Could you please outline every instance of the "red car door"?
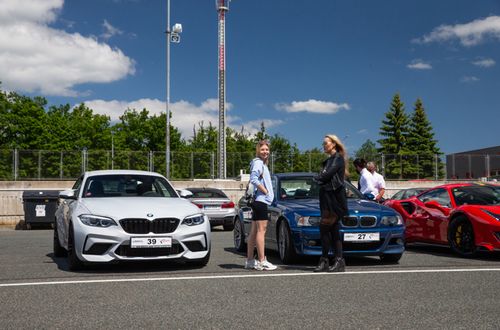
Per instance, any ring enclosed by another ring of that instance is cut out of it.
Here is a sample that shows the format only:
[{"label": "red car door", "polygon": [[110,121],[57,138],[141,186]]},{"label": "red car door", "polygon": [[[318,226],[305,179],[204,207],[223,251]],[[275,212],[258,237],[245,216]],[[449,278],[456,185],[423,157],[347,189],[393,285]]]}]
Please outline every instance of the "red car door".
[{"label": "red car door", "polygon": [[448,216],[451,210],[451,200],[448,190],[443,188],[437,188],[423,194],[418,197],[417,208],[414,219],[415,220],[415,224],[419,229],[420,239],[424,242],[447,244]]}]

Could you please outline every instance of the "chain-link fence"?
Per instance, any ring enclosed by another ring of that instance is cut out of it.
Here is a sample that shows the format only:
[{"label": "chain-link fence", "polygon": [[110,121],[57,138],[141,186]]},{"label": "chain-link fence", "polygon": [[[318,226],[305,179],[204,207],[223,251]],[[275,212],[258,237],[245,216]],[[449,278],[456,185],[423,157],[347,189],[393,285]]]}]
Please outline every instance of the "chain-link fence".
[{"label": "chain-link fence", "polygon": [[[73,180],[85,171],[109,169],[128,169],[153,171],[166,174],[165,152],[149,151],[97,151],[93,150],[69,151],[22,150],[0,150],[0,180]],[[389,180],[423,180],[462,179],[497,178],[500,174],[500,155],[449,155],[445,157],[438,155],[390,155],[378,154],[365,159],[377,162],[378,170]],[[191,179],[209,179],[216,178],[218,165],[216,152],[171,152],[170,178],[174,180]],[[326,156],[322,153],[303,152],[299,153],[285,153],[273,152],[270,157],[269,167],[272,172],[317,172]],[[236,178],[242,173],[248,172],[250,162],[256,155],[251,152],[246,153],[227,153],[226,160],[227,178]],[[351,164],[352,180],[358,179]]]}]

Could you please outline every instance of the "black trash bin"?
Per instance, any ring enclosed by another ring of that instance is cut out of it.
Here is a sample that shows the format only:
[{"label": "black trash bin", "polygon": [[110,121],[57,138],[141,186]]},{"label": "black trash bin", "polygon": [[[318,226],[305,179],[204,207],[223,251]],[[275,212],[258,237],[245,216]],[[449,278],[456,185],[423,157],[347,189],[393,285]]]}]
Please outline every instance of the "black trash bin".
[{"label": "black trash bin", "polygon": [[31,190],[29,191],[24,191],[22,196],[24,205],[25,225],[26,229],[31,229],[32,224],[44,224],[53,226],[57,207],[57,203],[59,195],[59,190]]}]

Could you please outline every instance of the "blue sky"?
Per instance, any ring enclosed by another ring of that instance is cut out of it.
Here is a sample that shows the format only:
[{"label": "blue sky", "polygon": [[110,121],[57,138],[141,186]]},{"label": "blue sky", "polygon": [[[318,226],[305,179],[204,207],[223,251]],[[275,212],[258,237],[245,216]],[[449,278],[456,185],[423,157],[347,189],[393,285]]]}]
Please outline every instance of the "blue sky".
[{"label": "blue sky", "polygon": [[[333,132],[344,140],[349,152],[355,152],[367,139],[378,140],[381,123],[395,93],[399,92],[408,114],[412,113],[416,98],[421,98],[442,152],[449,153],[500,145],[498,130],[500,97],[500,0],[378,0],[232,0],[226,22],[226,58],[228,126],[254,132],[263,120],[270,134],[279,133],[303,150],[321,146],[323,135]],[[107,114],[115,121],[127,107],[139,109],[146,107],[152,114],[165,111],[166,83],[165,54],[166,0],[0,0],[0,78],[2,89],[46,97],[50,105],[86,103],[97,112]],[[184,138],[189,139],[194,125],[200,122],[218,124],[217,103],[217,18],[214,0],[171,0],[171,23],[183,23],[181,44],[171,44],[171,97],[172,123],[182,130]]]}]

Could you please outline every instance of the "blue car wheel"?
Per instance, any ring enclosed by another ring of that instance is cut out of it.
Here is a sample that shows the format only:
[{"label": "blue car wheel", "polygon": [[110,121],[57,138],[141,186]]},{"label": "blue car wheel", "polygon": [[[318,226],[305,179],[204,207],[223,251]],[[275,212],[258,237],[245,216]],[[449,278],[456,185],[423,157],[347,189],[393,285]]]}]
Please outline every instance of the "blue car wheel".
[{"label": "blue car wheel", "polygon": [[283,263],[288,264],[293,263],[297,260],[297,255],[295,250],[293,246],[293,243],[290,229],[286,221],[281,221],[279,226],[278,237],[278,246],[280,258]]}]

